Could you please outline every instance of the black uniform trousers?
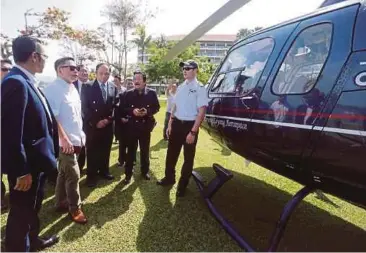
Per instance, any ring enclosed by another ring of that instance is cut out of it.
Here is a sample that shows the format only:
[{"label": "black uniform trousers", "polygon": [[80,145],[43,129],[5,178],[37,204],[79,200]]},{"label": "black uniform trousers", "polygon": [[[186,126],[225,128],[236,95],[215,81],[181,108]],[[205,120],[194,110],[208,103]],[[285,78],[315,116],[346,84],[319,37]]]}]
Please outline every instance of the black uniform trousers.
[{"label": "black uniform trousers", "polygon": [[132,177],[133,164],[135,160],[136,156],[137,148],[138,144],[140,147],[140,156],[141,174],[147,174],[149,171],[150,163],[149,152],[150,154],[150,149],[151,131],[142,125],[135,128],[130,128],[128,132],[128,137],[127,158],[125,167],[125,171],[126,177]]},{"label": "black uniform trousers", "polygon": [[110,154],[112,145],[113,137],[113,125],[109,124],[104,128],[97,129],[99,128],[88,129],[87,134],[87,141],[86,145],[87,151],[87,177],[91,179],[95,178],[98,174],[103,175],[109,174],[109,166]]},{"label": "black uniform trousers", "polygon": [[26,192],[13,190],[16,184],[16,178],[8,176],[10,196],[10,209],[7,222],[5,244],[6,251],[21,252],[29,251],[29,247],[31,247],[32,243],[36,243],[40,230],[40,223],[38,215],[41,208],[44,195],[44,189],[46,178],[45,174],[43,172],[32,174],[32,187]]},{"label": "black uniform trousers", "polygon": [[169,137],[167,154],[166,158],[165,173],[165,178],[168,180],[175,181],[175,175],[176,171],[175,169],[179,156],[182,147],[183,145],[184,158],[184,162],[181,171],[181,176],[179,181],[178,188],[185,189],[188,185],[191,174],[192,174],[197,141],[198,137],[198,132],[195,138],[195,140],[193,144],[186,143],[186,138],[193,126],[195,121],[182,121],[174,118],[172,123],[171,132]]}]

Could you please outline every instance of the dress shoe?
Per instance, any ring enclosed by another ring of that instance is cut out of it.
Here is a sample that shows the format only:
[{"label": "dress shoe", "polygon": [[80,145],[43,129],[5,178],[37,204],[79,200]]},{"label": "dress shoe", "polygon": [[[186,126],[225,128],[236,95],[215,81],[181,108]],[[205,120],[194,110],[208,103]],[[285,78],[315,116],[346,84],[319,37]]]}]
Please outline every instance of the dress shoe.
[{"label": "dress shoe", "polygon": [[147,174],[142,174],[142,178],[146,180],[150,180],[151,178],[149,174],[150,173],[145,173]]},{"label": "dress shoe", "polygon": [[163,179],[157,181],[157,184],[163,186],[173,185],[175,184],[175,180],[169,179],[168,179],[164,177]]},{"label": "dress shoe", "polygon": [[52,236],[48,238],[44,238],[46,239],[38,238],[35,242],[34,241],[30,247],[30,250],[33,251],[37,251],[42,250],[46,248],[50,247],[54,245],[59,242],[59,237],[55,235]]},{"label": "dress shoe", "polygon": [[124,180],[123,179],[123,183],[127,185],[128,184],[130,183],[131,179],[132,176],[126,176]]},{"label": "dress shoe", "polygon": [[87,186],[90,187],[95,187],[97,184],[97,180],[94,178],[87,178],[86,181]]},{"label": "dress shoe", "polygon": [[84,224],[87,223],[87,219],[85,215],[81,209],[79,208],[74,211],[70,212],[71,219],[75,222],[80,224]]},{"label": "dress shoe", "polygon": [[114,176],[109,173],[105,174],[100,174],[100,178],[101,177],[104,179],[109,180],[113,180],[114,178]]},{"label": "dress shoe", "polygon": [[185,194],[185,189],[177,189],[176,196],[177,197],[183,197]]}]

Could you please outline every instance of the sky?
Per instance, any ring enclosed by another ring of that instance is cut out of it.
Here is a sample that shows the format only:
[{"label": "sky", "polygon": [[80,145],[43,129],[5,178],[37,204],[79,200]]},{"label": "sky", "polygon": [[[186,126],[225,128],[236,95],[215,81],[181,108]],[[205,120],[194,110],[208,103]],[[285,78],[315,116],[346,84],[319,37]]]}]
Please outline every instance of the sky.
[{"label": "sky", "polygon": [[[24,18],[24,14],[27,10],[32,8],[36,12],[42,12],[48,7],[54,6],[65,10],[71,13],[70,20],[70,24],[75,27],[83,26],[91,29],[95,29],[101,24],[107,22],[106,18],[101,15],[101,11],[106,3],[111,2],[109,0],[1,0],[1,31],[10,36],[17,36],[17,29],[23,29],[25,23]],[[236,34],[240,28],[254,28],[255,26],[268,27],[301,15],[314,11],[324,0],[252,0],[208,32],[208,34]],[[148,9],[156,11],[156,17],[150,20],[147,24],[147,32],[153,36],[181,34],[187,34],[228,1],[228,0],[146,0]],[[52,42],[47,46],[46,51],[49,56],[48,61],[42,75],[47,76],[54,76],[53,63],[60,55],[62,49],[57,42]],[[135,63],[137,60],[137,55],[136,48],[129,53],[128,59],[129,63]],[[28,23],[35,22],[36,17],[28,17]]]}]

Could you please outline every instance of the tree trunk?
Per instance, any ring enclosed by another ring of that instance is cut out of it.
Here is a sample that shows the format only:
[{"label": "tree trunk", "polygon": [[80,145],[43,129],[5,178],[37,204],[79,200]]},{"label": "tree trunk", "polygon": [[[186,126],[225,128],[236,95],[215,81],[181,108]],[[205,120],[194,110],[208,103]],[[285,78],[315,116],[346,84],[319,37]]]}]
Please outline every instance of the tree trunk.
[{"label": "tree trunk", "polygon": [[141,48],[141,55],[142,53],[141,59],[141,63],[144,64],[144,54],[145,48],[143,45]]},{"label": "tree trunk", "polygon": [[127,76],[127,28],[125,28],[127,27],[123,28],[124,42],[124,52],[125,56],[124,54],[125,59],[124,66],[125,66],[124,71],[124,77],[126,80]]}]

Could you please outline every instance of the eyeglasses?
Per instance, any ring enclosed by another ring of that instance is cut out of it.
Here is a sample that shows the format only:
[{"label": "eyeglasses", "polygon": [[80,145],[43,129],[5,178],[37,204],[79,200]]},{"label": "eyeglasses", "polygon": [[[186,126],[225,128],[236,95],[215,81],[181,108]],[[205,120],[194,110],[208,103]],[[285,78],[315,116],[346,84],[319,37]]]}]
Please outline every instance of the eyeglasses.
[{"label": "eyeglasses", "polygon": [[12,69],[10,68],[2,67],[1,70],[3,72],[8,72]]},{"label": "eyeglasses", "polygon": [[77,71],[78,70],[77,66],[72,66],[68,65],[70,66],[64,65],[66,66],[60,66],[60,68],[69,68],[70,71],[75,71],[76,70]]},{"label": "eyeglasses", "polygon": [[190,71],[191,70],[195,68],[187,67],[183,67],[182,69],[186,71]]}]

